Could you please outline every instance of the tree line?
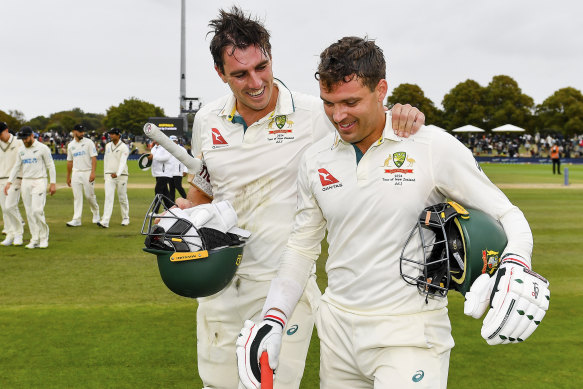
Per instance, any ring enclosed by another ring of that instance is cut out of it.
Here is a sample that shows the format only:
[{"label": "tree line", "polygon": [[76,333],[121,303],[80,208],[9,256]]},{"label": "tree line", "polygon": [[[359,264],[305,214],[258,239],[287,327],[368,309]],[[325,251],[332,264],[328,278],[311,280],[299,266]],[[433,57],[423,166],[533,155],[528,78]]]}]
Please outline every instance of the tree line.
[{"label": "tree line", "polygon": [[583,96],[580,90],[570,87],[560,88],[540,104],[536,105],[531,97],[523,93],[515,80],[509,76],[503,75],[498,75],[493,77],[490,83],[485,87],[473,80],[469,79],[458,84],[445,95],[441,103],[443,109],[437,108],[433,102],[423,94],[423,90],[416,84],[402,84],[395,88],[387,100],[388,108],[398,102],[406,102],[419,108],[426,116],[426,123],[436,125],[449,131],[468,124],[476,126],[485,130],[489,130],[505,124],[512,124],[525,129],[530,133],[552,133],[569,137],[583,134]]},{"label": "tree line", "polygon": [[[419,108],[426,116],[426,124],[434,124],[449,131],[467,124],[473,125],[488,130],[506,124],[512,124],[526,129],[528,133],[551,133],[568,137],[578,134],[583,134],[583,96],[580,90],[570,87],[559,89],[537,106],[531,97],[523,93],[518,84],[512,77],[504,75],[496,75],[487,86],[482,86],[476,81],[469,79],[458,84],[445,95],[441,103],[442,109],[437,107],[425,94],[417,84],[401,84],[393,90],[386,103],[389,108],[397,102],[408,103]],[[132,96],[116,106],[111,106],[105,114],[85,113],[80,108],[54,113],[48,117],[39,116],[27,121],[21,111],[0,112],[0,121],[5,121],[11,129],[17,130],[24,125],[28,125],[41,132],[70,132],[75,123],[81,123],[90,131],[103,132],[112,127],[118,127],[124,131],[138,135],[142,133],[142,127],[149,117],[165,117],[163,109]],[[190,124],[193,117],[189,117]]]},{"label": "tree line", "polygon": [[117,106],[112,106],[107,110],[105,115],[94,113],[87,113],[79,108],[74,108],[70,110],[53,113],[49,117],[41,116],[37,116],[30,120],[26,120],[22,112],[16,110],[7,112],[0,110],[0,121],[6,122],[10,128],[16,131],[25,125],[31,126],[35,130],[42,133],[47,132],[67,133],[71,131],[74,125],[80,123],[84,125],[87,132],[104,132],[115,126],[125,132],[137,135],[142,134],[142,129],[149,117],[164,117],[165,114],[163,109],[153,104],[139,99],[134,96],[125,100]]}]

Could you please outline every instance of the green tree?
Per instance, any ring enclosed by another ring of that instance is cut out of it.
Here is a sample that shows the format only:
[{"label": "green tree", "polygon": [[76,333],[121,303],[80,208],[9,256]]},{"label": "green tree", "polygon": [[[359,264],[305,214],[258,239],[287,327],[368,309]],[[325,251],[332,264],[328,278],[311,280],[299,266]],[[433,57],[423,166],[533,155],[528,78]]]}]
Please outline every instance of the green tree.
[{"label": "green tree", "polygon": [[34,118],[27,122],[27,125],[31,126],[31,127],[39,130],[40,131],[45,131],[46,128],[49,123],[49,118],[46,117],[41,115]]},{"label": "green tree", "polygon": [[486,110],[486,121],[485,128],[490,129],[506,124],[512,124],[527,129],[532,132],[534,123],[533,116],[534,101],[530,96],[523,94],[517,82],[511,77],[504,75],[494,76],[492,80],[484,90],[483,100]]},{"label": "green tree", "polygon": [[108,109],[104,118],[103,123],[106,128],[117,127],[135,134],[141,134],[143,126],[147,121],[149,117],[165,117],[163,109],[152,104],[133,97],[132,98],[126,99],[120,104],[117,107],[113,106]]},{"label": "green tree", "polygon": [[444,127],[450,131],[454,129],[468,124],[483,128],[486,112],[483,100],[484,92],[484,88],[473,80],[469,79],[458,84],[445,95],[442,102],[443,108],[443,119]]},{"label": "green tree", "polygon": [[536,113],[538,117],[538,123],[540,123],[540,129],[550,129],[561,133],[567,136],[583,133],[583,96],[580,90],[570,87],[566,87],[558,90],[536,107]]},{"label": "green tree", "polygon": [[434,124],[440,126],[441,124],[441,113],[430,99],[425,96],[423,90],[416,84],[403,83],[393,89],[392,94],[388,96],[386,106],[391,109],[396,103],[408,103],[422,111],[425,115],[426,121],[425,119],[426,124]]},{"label": "green tree", "polygon": [[103,114],[86,113],[79,108],[73,108],[72,110],[66,111],[62,111],[51,114],[48,122],[46,125],[46,130],[67,131],[71,131],[75,124],[83,124],[88,132],[95,131],[100,131],[104,129],[102,123],[104,116]]},{"label": "green tree", "polygon": [[0,110],[0,121],[4,122],[8,125],[9,129],[15,133],[19,131],[21,127],[25,125],[26,121],[25,120],[24,115],[21,111],[15,110],[9,110],[7,114],[5,111]]}]

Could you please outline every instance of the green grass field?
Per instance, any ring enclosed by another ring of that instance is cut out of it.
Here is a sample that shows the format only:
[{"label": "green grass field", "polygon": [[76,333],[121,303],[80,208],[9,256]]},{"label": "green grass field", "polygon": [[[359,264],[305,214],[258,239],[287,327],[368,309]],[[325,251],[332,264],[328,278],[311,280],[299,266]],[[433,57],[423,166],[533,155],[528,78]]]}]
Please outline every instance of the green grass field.
[{"label": "green grass field", "polygon": [[[48,198],[45,210],[51,231],[49,250],[27,250],[20,247],[0,247],[0,388],[202,388],[196,371],[195,302],[172,294],[163,284],[159,276],[154,257],[142,252],[143,238],[139,233],[143,216],[153,197],[153,180],[149,173],[137,170],[135,161],[130,161],[130,184],[151,185],[150,189],[129,189],[131,225],[122,228],[119,208],[116,202],[109,230],[105,230],[91,224],[91,214],[86,204],[81,228],[67,228],[64,223],[72,217],[72,191],[61,187],[55,196]],[[579,388],[578,378],[583,371],[581,366],[583,269],[579,246],[583,230],[583,189],[561,187],[562,177],[552,175],[550,165],[484,165],[484,169],[496,184],[532,184],[533,188],[503,190],[524,212],[532,227],[535,243],[533,261],[535,269],[550,280],[552,294],[550,310],[537,332],[523,344],[491,347],[480,336],[481,322],[463,315],[462,298],[452,293],[449,307],[456,347],[452,351],[449,384],[450,388]],[[318,343],[314,335],[301,388],[318,388]],[[583,185],[583,166],[569,166],[572,185]],[[57,162],[59,188],[64,184],[65,162]],[[318,269],[320,286],[324,288],[326,281],[321,260]],[[557,188],[535,189],[536,185],[557,183]],[[103,188],[95,190],[101,207],[104,199]],[[104,183],[100,176],[96,184]]]}]

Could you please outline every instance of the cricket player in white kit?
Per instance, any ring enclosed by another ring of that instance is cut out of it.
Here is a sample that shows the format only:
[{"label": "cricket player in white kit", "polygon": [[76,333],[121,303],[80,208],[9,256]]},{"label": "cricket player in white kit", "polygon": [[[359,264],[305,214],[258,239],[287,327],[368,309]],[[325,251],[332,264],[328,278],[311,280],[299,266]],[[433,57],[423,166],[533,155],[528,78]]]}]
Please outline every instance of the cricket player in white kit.
[{"label": "cricket player in white kit", "polygon": [[6,123],[0,121],[0,206],[2,210],[4,226],[6,237],[0,244],[5,246],[14,245],[18,246],[23,244],[23,225],[18,205],[21,191],[22,171],[18,172],[14,182],[7,194],[4,193],[4,189],[14,165],[18,162],[18,150],[24,146],[23,142],[15,136],[11,134]]},{"label": "cricket player in white kit", "polygon": [[313,145],[305,152],[299,164],[297,209],[293,229],[262,312],[260,325],[247,321],[236,344],[241,380],[247,388],[257,388],[259,383],[252,370],[264,350],[268,352],[270,365],[278,374],[287,374],[283,352],[279,355],[281,340],[292,321],[288,319],[294,310],[319,255],[321,242],[326,232],[329,245],[326,267],[328,286],[321,299],[315,320],[320,340],[320,388],[347,388],[446,388],[450,351],[454,345],[446,306],[448,299],[429,299],[401,278],[399,267],[400,254],[412,227],[425,207],[452,199],[469,207],[483,210],[501,222],[509,241],[502,255],[502,266],[512,269],[518,262],[529,268],[533,242],[530,228],[522,213],[484,174],[468,149],[446,132],[424,128],[408,139],[395,135],[391,129],[391,114],[384,112],[383,105],[388,89],[383,52],[371,41],[349,36],[332,45],[322,53],[317,75],[326,114],[337,130]]},{"label": "cricket player in white kit", "polygon": [[[269,34],[261,24],[245,15],[234,6],[230,13],[221,10],[219,18],[210,22],[214,35],[211,44],[211,51],[219,77],[230,86],[232,93],[203,107],[196,115],[193,130],[192,153],[202,156],[209,174],[215,201],[229,200],[237,212],[240,227],[252,232],[244,251],[242,261],[232,282],[222,291],[212,296],[198,299],[197,324],[197,348],[198,370],[205,387],[232,389],[238,386],[235,352],[235,343],[241,327],[247,318],[259,319],[271,279],[275,276],[281,254],[291,230],[296,198],[297,167],[304,149],[334,130],[326,118],[318,99],[291,91],[280,81],[273,78]],[[313,274],[310,270],[305,290],[290,320],[290,326],[283,339],[282,367],[275,380],[275,388],[299,388],[314,323],[313,312],[317,307],[320,294]],[[400,131],[408,131],[422,123],[423,114],[409,106],[400,127]],[[187,197],[194,203],[204,201],[200,193],[192,187]]]},{"label": "cricket player in white kit", "polygon": [[22,140],[24,145],[18,150],[18,159],[11,172],[4,189],[4,195],[8,193],[12,184],[16,182],[18,175],[22,170],[21,191],[31,237],[30,243],[24,247],[29,249],[40,248],[47,248],[49,243],[49,228],[45,220],[44,207],[46,202],[47,180],[47,169],[49,173],[49,191],[52,196],[56,191],[56,174],[54,162],[49,147],[35,140],[33,131],[31,127],[25,125],[18,134],[18,138]]},{"label": "cricket player in white kit", "polygon": [[127,161],[130,152],[128,147],[121,139],[121,131],[117,128],[112,128],[108,131],[111,141],[105,145],[104,161],[105,200],[102,218],[97,224],[103,228],[108,228],[113,209],[114,197],[116,190],[118,195],[122,219],[121,225],[125,226],[129,225],[129,203],[127,195],[128,172]]},{"label": "cricket player in white kit", "polygon": [[99,208],[94,190],[94,185],[97,155],[96,147],[93,141],[84,137],[85,127],[80,124],[76,124],[73,129],[73,133],[74,139],[67,145],[67,186],[72,187],[74,199],[74,214],[72,220],[66,223],[68,227],[74,227],[81,226],[81,222],[83,207],[83,195],[88,200],[92,214],[92,223],[96,224],[100,221]]}]

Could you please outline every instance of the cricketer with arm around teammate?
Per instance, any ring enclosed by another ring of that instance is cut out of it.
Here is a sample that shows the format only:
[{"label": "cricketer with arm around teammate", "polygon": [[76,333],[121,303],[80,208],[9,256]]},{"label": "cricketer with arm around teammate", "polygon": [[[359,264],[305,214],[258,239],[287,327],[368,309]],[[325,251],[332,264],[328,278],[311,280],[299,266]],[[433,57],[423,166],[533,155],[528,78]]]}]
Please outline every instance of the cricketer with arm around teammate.
[{"label": "cricketer with arm around teammate", "polygon": [[[205,164],[198,176],[213,189],[205,195],[193,187],[187,195],[193,205],[204,202],[228,201],[234,206],[241,227],[252,233],[245,247],[242,260],[232,281],[219,293],[198,299],[197,318],[197,355],[198,371],[205,387],[232,389],[239,385],[235,345],[238,334],[246,319],[259,317],[272,280],[276,273],[280,256],[290,233],[295,209],[297,168],[302,154],[311,145],[334,130],[325,117],[320,101],[314,97],[292,91],[281,81],[273,77],[270,35],[261,23],[245,14],[236,6],[229,12],[221,10],[219,17],[210,23],[212,37],[210,46],[217,74],[230,88],[231,93],[206,105],[197,113],[193,127],[192,155],[201,157]],[[287,367],[275,377],[274,385],[279,389],[299,388],[314,324],[313,312],[317,306],[320,294],[312,271],[306,287],[290,320],[295,329],[282,339],[282,352]],[[419,110],[400,105],[394,109],[402,119],[395,122],[396,132],[410,132],[421,125],[424,119]]]},{"label": "cricketer with arm around teammate", "polygon": [[[288,374],[280,348],[285,331],[320,252],[321,242],[327,231],[328,255],[326,266],[328,285],[315,314],[320,346],[320,388],[447,388],[450,351],[454,344],[447,309],[447,289],[456,289],[466,294],[465,313],[478,318],[488,309],[481,333],[489,344],[516,343],[525,340],[539,324],[548,308],[550,296],[547,280],[531,270],[532,234],[524,216],[484,174],[468,149],[448,133],[423,127],[419,132],[407,139],[396,136],[391,129],[390,113],[385,113],[383,106],[388,87],[383,52],[373,41],[347,36],[322,51],[317,74],[325,112],[337,131],[317,142],[305,152],[299,164],[297,206],[293,228],[258,322],[247,320],[237,341],[237,355],[240,379],[247,389],[261,387],[259,357],[267,350],[271,369],[276,369],[275,380],[279,374]],[[492,275],[482,271],[481,258],[476,258],[474,244],[478,246],[485,242],[484,250],[502,247],[497,253],[499,269]],[[461,277],[460,269],[474,281],[468,291],[454,280]],[[439,235],[425,226],[436,224]],[[490,234],[498,226],[502,236]]]}]

